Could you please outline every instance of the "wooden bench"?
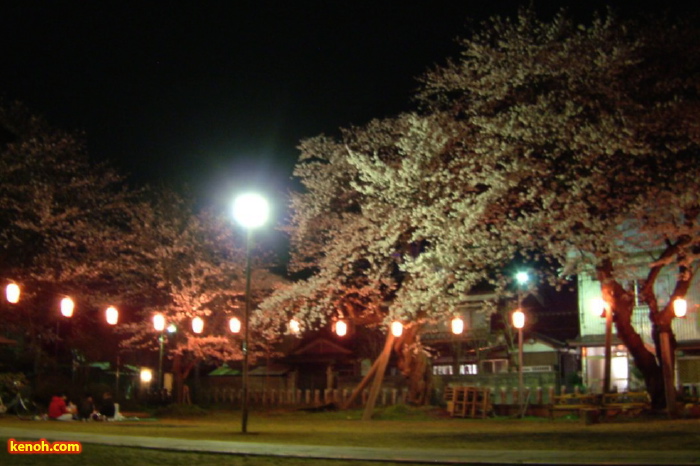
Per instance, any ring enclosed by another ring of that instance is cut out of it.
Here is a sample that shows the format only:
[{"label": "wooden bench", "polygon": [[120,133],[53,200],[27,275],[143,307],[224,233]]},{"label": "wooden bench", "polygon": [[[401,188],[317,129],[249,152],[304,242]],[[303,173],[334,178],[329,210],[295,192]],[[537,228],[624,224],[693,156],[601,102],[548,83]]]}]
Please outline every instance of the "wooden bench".
[{"label": "wooden bench", "polygon": [[562,412],[565,413],[573,413],[585,418],[585,416],[587,411],[593,411],[600,412],[600,397],[596,395],[586,394],[575,394],[571,394],[554,396],[552,405],[550,407],[550,417],[554,418],[556,413]]},{"label": "wooden bench", "polygon": [[623,392],[621,393],[609,393],[603,395],[602,406],[602,411],[605,416],[614,416],[619,414],[628,415],[637,415],[650,408],[650,399],[647,392]]}]

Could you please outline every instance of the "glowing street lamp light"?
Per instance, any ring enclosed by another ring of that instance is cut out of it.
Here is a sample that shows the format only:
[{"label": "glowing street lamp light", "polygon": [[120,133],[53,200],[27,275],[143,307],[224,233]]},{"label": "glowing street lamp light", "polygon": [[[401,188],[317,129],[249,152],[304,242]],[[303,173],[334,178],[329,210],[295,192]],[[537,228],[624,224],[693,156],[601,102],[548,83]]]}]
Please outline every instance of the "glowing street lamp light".
[{"label": "glowing street lamp light", "polygon": [[194,333],[198,334],[202,333],[204,325],[204,322],[202,318],[198,316],[197,316],[192,319],[192,329]]},{"label": "glowing street lamp light", "polygon": [[292,318],[289,322],[289,331],[294,334],[299,334],[301,330],[301,326],[300,322],[295,318]]},{"label": "glowing street lamp light", "polygon": [[254,193],[247,193],[239,196],[234,200],[233,212],[234,218],[240,225],[249,230],[261,227],[267,222],[269,215],[269,205],[266,199],[258,194]]},{"label": "glowing street lamp light", "polygon": [[236,317],[232,317],[229,321],[229,328],[232,333],[236,334],[240,332],[241,328],[241,320]]},{"label": "glowing street lamp light", "polygon": [[143,383],[148,384],[152,381],[153,376],[151,370],[147,368],[142,368],[140,372],[140,379]]},{"label": "glowing street lamp light", "polygon": [[525,324],[525,314],[519,309],[515,311],[514,311],[512,316],[513,326],[517,329],[521,331]]},{"label": "glowing street lamp light", "polygon": [[105,314],[107,323],[111,325],[116,325],[118,322],[119,313],[117,309],[113,306],[109,306],[111,307],[108,307]]},{"label": "glowing street lamp light", "polygon": [[19,286],[15,283],[11,283],[6,286],[6,299],[9,303],[13,304],[17,304],[19,301],[21,292]]},{"label": "glowing street lamp light", "polygon": [[242,383],[243,387],[242,414],[242,433],[247,433],[249,393],[248,387],[249,357],[249,328],[251,301],[251,258],[252,236],[253,230],[262,226],[267,222],[269,215],[269,203],[265,198],[255,193],[240,194],[234,201],[233,214],[235,221],[247,230],[246,247],[246,298],[244,320],[243,365]]},{"label": "glowing street lamp light", "polygon": [[347,323],[343,320],[338,320],[335,324],[335,333],[340,337],[344,337],[347,333]]},{"label": "glowing street lamp light", "polygon": [[679,318],[685,317],[687,313],[687,301],[682,298],[678,298],[674,300],[673,305],[674,311],[674,315]]},{"label": "glowing street lamp light", "polygon": [[523,381],[523,328],[525,325],[525,315],[521,309],[516,309],[512,315],[512,324],[518,331],[518,399],[520,416],[524,416],[523,407],[524,384]]},{"label": "glowing street lamp light", "polygon": [[[663,378],[667,412],[670,417],[674,418],[677,414],[676,389],[674,385],[674,366],[673,349],[671,345],[671,324],[669,320],[668,325],[661,326],[659,333],[659,338],[661,350]],[[673,300],[673,313],[675,317],[683,318],[687,313],[687,301],[680,297]]]},{"label": "glowing street lamp light", "polygon": [[596,316],[601,317],[605,317],[606,310],[608,306],[606,302],[601,298],[595,298],[591,300],[591,305],[592,313]]},{"label": "glowing street lamp light", "polygon": [[160,313],[153,315],[153,319],[154,329],[157,331],[162,332],[165,328],[165,323],[166,323],[164,315]]},{"label": "glowing street lamp light", "polygon": [[529,281],[529,277],[528,273],[524,271],[519,271],[521,272],[517,272],[515,278],[519,285],[524,285]]},{"label": "glowing street lamp light", "polygon": [[68,318],[72,317],[74,310],[75,305],[73,300],[69,297],[63,297],[60,303],[60,311],[63,316]]},{"label": "glowing street lamp light", "polygon": [[158,313],[153,316],[153,324],[156,331],[160,332],[158,340],[159,340],[159,355],[158,378],[158,389],[162,391],[163,385],[163,364],[164,342],[164,332],[166,325],[165,315]]},{"label": "glowing street lamp light", "polygon": [[451,329],[453,334],[458,335],[462,334],[464,330],[464,321],[460,317],[456,317],[452,319],[451,324]]},{"label": "glowing street lamp light", "polygon": [[605,330],[604,363],[604,372],[603,393],[609,393],[611,390],[611,374],[612,344],[612,310],[610,304],[601,298],[594,298],[592,301],[592,307],[594,314],[605,318]]},{"label": "glowing street lamp light", "polygon": [[393,321],[391,324],[391,332],[394,337],[399,337],[402,335],[403,331],[403,325],[401,322],[397,321]]}]

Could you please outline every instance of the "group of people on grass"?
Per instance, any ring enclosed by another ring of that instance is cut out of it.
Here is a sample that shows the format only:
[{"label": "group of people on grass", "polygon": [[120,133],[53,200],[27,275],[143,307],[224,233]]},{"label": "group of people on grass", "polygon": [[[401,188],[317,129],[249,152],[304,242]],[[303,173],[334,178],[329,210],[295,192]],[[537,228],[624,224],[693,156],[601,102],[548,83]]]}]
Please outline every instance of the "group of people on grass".
[{"label": "group of people on grass", "polygon": [[81,401],[79,406],[69,402],[66,395],[62,393],[53,397],[48,408],[48,418],[54,420],[66,421],[77,420],[103,420],[114,419],[117,408],[110,392],[105,392],[98,409],[94,402],[93,397],[88,395]]}]

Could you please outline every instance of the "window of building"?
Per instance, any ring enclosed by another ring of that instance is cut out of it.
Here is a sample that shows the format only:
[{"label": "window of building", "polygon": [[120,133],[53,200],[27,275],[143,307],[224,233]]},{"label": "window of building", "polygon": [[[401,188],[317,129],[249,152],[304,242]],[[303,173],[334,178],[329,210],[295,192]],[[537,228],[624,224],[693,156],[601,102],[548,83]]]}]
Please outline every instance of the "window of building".
[{"label": "window of building", "polygon": [[477,373],[477,365],[475,364],[460,364],[459,369],[460,375],[476,375]]},{"label": "window of building", "polygon": [[434,365],[433,368],[433,374],[436,375],[453,375],[453,369],[451,365]]},{"label": "window of building", "polygon": [[484,373],[503,373],[508,372],[508,359],[494,359],[492,360],[486,360],[482,361],[482,369]]}]

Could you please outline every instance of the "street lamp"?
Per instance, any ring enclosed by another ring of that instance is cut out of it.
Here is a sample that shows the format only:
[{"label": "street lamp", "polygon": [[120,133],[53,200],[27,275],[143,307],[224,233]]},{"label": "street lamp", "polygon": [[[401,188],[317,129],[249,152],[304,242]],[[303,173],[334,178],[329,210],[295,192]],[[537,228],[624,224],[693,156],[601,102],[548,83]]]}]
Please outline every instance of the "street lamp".
[{"label": "street lamp", "polygon": [[204,322],[202,318],[198,316],[197,316],[193,318],[191,323],[193,332],[197,334],[198,334],[202,333],[204,325]]},{"label": "street lamp", "polygon": [[111,307],[108,307],[105,314],[107,323],[111,325],[116,325],[118,322],[119,311],[113,306],[109,306]]},{"label": "street lamp", "polygon": [[63,316],[68,318],[72,317],[75,305],[73,300],[69,297],[63,297],[60,303],[60,309]]},{"label": "street lamp", "polygon": [[[674,384],[674,358],[670,335],[672,331],[671,326],[672,318],[667,321],[669,322],[659,326],[659,337],[661,349],[665,397],[667,410],[669,417],[675,417],[677,413],[676,399],[675,395],[676,391]],[[678,297],[672,303],[674,317],[684,317],[687,312],[687,301],[683,298]]]},{"label": "street lamp", "polygon": [[687,312],[687,302],[685,299],[681,298],[676,298],[673,303],[674,313],[676,317],[681,318],[686,316]]},{"label": "street lamp", "polygon": [[[74,308],[74,302],[71,298],[66,296],[60,300],[60,309],[61,315],[67,318],[71,318],[73,314]],[[56,323],[56,339],[55,350],[57,362],[58,364],[59,351],[60,319]],[[72,369],[72,370],[74,374],[74,369]]]},{"label": "street lamp", "polygon": [[595,314],[605,318],[605,326],[604,361],[604,372],[603,393],[610,393],[611,389],[611,365],[612,353],[611,349],[612,343],[612,323],[613,319],[611,306],[604,300],[600,298],[595,298],[593,301],[593,310]]},{"label": "street lamp", "polygon": [[20,287],[15,283],[11,283],[6,286],[6,299],[9,303],[13,304],[17,304],[19,302],[20,294],[21,294]]},{"label": "street lamp", "polygon": [[253,230],[262,226],[267,222],[269,214],[269,204],[265,198],[255,193],[247,193],[238,196],[234,201],[233,210],[234,220],[247,230],[246,245],[246,296],[244,320],[243,365],[242,383],[243,387],[242,414],[242,433],[247,433],[248,410],[249,394],[248,388],[249,356],[249,327],[251,300],[251,257],[252,235]]},{"label": "street lamp", "polygon": [[162,376],[163,358],[164,333],[165,327],[165,318],[163,314],[158,313],[154,315],[153,319],[154,329],[159,332],[159,355],[158,378],[158,386],[159,392],[162,391],[163,380]]},{"label": "street lamp", "polygon": [[299,321],[295,318],[292,318],[289,322],[288,326],[289,330],[292,334],[297,335],[300,333],[301,329],[301,325]]},{"label": "street lamp", "polygon": [[453,334],[458,335],[462,334],[464,330],[464,320],[459,317],[454,317],[451,322],[451,329]]},{"label": "street lamp", "polygon": [[523,376],[523,328],[525,324],[525,315],[521,309],[518,309],[512,313],[512,323],[514,327],[518,329],[518,397],[519,411],[521,416],[524,416],[523,407],[523,389],[524,391]]},{"label": "street lamp", "polygon": [[517,272],[515,278],[519,285],[524,285],[529,281],[529,277],[528,273],[524,271],[519,271],[521,272]]},{"label": "street lamp", "polygon": [[344,337],[347,333],[348,326],[346,322],[343,320],[339,320],[334,325],[335,329],[335,333],[340,337]]},{"label": "street lamp", "polygon": [[397,321],[393,321],[390,326],[392,335],[395,337],[399,337],[402,335],[403,331],[403,325],[401,322]]},{"label": "street lamp", "polygon": [[232,333],[237,334],[240,332],[241,328],[242,325],[240,320],[236,317],[232,317],[229,321],[229,328]]}]

